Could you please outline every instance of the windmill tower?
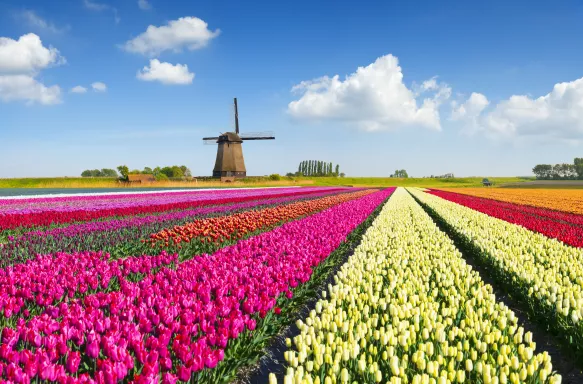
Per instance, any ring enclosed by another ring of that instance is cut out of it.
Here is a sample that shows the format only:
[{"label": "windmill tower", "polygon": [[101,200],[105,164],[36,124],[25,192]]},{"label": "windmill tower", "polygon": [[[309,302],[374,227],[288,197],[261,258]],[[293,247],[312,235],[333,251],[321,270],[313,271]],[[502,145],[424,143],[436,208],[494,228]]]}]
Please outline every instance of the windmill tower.
[{"label": "windmill tower", "polygon": [[246,177],[246,169],[242,149],[242,142],[249,140],[274,140],[275,138],[271,132],[265,132],[251,133],[239,135],[239,128],[238,113],[237,98],[234,98],[235,126],[235,132],[226,132],[217,137],[207,137],[203,138],[204,143],[212,144],[213,142],[218,144],[216,160],[213,172],[213,177],[232,177],[241,178]]}]

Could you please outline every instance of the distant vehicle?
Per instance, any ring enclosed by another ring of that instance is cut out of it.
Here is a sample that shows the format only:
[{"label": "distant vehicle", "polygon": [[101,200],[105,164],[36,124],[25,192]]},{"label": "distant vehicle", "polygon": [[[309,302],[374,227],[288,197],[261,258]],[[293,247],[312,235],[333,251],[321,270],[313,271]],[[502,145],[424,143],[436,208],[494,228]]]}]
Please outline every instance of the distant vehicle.
[{"label": "distant vehicle", "polygon": [[488,180],[490,179],[484,178],[482,181],[483,186],[492,186],[492,183]]}]

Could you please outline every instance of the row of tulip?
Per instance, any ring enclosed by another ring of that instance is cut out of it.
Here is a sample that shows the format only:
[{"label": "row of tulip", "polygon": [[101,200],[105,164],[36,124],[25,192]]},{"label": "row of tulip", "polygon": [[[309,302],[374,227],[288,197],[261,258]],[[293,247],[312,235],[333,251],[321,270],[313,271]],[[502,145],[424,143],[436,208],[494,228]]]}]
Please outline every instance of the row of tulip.
[{"label": "row of tulip", "polygon": [[53,310],[53,306],[71,299],[82,297],[98,292],[104,292],[119,289],[119,280],[149,274],[162,267],[171,267],[178,262],[178,255],[171,255],[164,252],[157,256],[130,257],[123,260],[111,260],[108,254],[100,252],[83,252],[74,254],[58,253],[51,255],[38,255],[35,259],[0,270],[0,327],[14,326],[17,318],[27,318],[32,314],[47,310]]},{"label": "row of tulip", "polygon": [[281,197],[307,193],[325,189],[323,188],[283,188],[264,190],[236,190],[205,192],[198,191],[194,192],[156,194],[144,193],[132,198],[119,199],[115,200],[111,198],[101,201],[89,197],[85,200],[66,200],[53,204],[36,206],[32,202],[28,208],[25,203],[15,200],[14,206],[8,204],[6,209],[0,212],[0,231],[22,227],[47,226],[57,224],[100,219],[115,216],[131,216],[178,210],[190,209],[203,206],[228,204],[272,197]]},{"label": "row of tulip", "polygon": [[[536,353],[531,333],[518,326],[515,314],[502,303],[497,302],[490,286],[484,284],[479,275],[468,266],[448,236],[439,230],[430,218],[405,190],[398,188],[364,236],[362,243],[337,275],[335,284],[322,293],[323,297],[305,319],[298,321],[299,335],[287,340],[288,350],[284,353],[288,368],[283,383],[349,383],[354,382],[375,383],[452,383],[456,382],[485,383],[559,383],[562,377],[554,372],[547,352]],[[270,383],[278,382],[276,376],[271,374]]]},{"label": "row of tulip", "polygon": [[16,382],[38,379],[71,383],[88,382],[108,383],[125,380],[147,383],[161,382],[170,383],[203,377],[223,359],[225,350],[242,332],[255,329],[258,319],[273,311],[277,299],[284,294],[292,298],[291,289],[309,280],[314,267],[327,257],[336,247],[390,195],[389,189],[336,205],[317,214],[284,225],[199,258],[181,263],[175,269],[165,268],[149,273],[137,282],[124,278],[119,279],[119,291],[101,292],[69,300],[25,321],[18,321],[14,328],[3,327],[0,351],[0,377]]},{"label": "row of tulip", "polygon": [[515,224],[520,225],[530,230],[538,232],[548,237],[557,239],[569,245],[577,247],[583,247],[583,216],[522,205],[504,202],[445,191],[431,190],[431,194],[475,210],[506,221]]},{"label": "row of tulip", "polygon": [[166,229],[151,235],[148,243],[152,246],[166,247],[190,242],[195,240],[212,243],[220,243],[232,238],[240,238],[259,229],[268,228],[279,223],[307,215],[350,200],[356,199],[374,192],[374,190],[364,190],[356,192],[337,195],[256,210],[247,211],[231,215],[209,218],[195,221],[184,225]]},{"label": "row of tulip", "polygon": [[65,227],[31,231],[19,236],[14,237],[10,236],[5,244],[0,244],[0,267],[24,261],[38,254],[46,254],[60,252],[100,251],[111,254],[115,258],[132,255],[142,254],[149,251],[149,247],[143,246],[139,239],[147,239],[152,233],[156,233],[166,228],[182,225],[205,217],[232,214],[248,210],[287,204],[291,202],[301,201],[329,196],[345,192],[334,190],[319,190],[306,193],[298,193],[292,196],[273,198],[267,197],[263,199],[231,204],[199,208],[154,215],[131,217],[102,221],[95,221],[69,225]]},{"label": "row of tulip", "polygon": [[535,189],[519,188],[515,189],[511,188],[458,188],[448,190],[451,192],[456,192],[474,196],[497,200],[506,202],[532,206],[551,210],[567,212],[572,214],[583,215],[583,194],[577,189]]},{"label": "row of tulip", "polygon": [[490,267],[499,282],[511,288],[513,294],[521,300],[533,315],[543,319],[576,349],[580,349],[583,344],[583,271],[583,249],[569,246],[540,234],[424,192],[412,189],[411,193],[440,219],[476,256],[482,262]]}]

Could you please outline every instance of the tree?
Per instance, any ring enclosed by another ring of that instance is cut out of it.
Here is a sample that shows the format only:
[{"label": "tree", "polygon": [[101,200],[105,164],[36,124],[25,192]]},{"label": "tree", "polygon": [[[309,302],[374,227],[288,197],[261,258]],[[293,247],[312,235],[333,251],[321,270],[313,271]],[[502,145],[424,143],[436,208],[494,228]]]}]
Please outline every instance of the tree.
[{"label": "tree", "polygon": [[149,167],[144,167],[144,171],[143,169],[142,174],[153,174],[153,170]]},{"label": "tree", "polygon": [[338,175],[342,178],[346,177],[345,176],[345,173],[341,173]]},{"label": "tree", "polygon": [[339,170],[339,164],[337,164],[336,167],[335,172],[335,176],[336,176],[338,177],[340,173]]},{"label": "tree", "polygon": [[575,179],[577,176],[576,169],[574,164],[570,164],[564,163],[562,164],[557,164],[553,166],[553,179]]},{"label": "tree", "polygon": [[117,177],[118,175],[116,171],[112,169],[102,169],[100,173],[101,173],[101,177]]},{"label": "tree", "polygon": [[328,176],[331,176],[333,172],[333,164],[334,163],[330,162],[328,168]]},{"label": "tree", "polygon": [[161,173],[158,173],[155,177],[157,181],[166,180],[168,180],[168,176],[166,174],[159,172]]},{"label": "tree", "polygon": [[175,165],[176,166],[167,166],[161,169],[160,172],[166,176],[168,178],[181,178],[185,175],[184,174],[181,168]]},{"label": "tree", "polygon": [[121,165],[117,167],[117,169],[120,175],[122,180],[128,180],[129,168],[125,165]]},{"label": "tree", "polygon": [[182,177],[191,178],[192,176],[192,174],[189,168],[184,165],[183,164],[180,168],[182,172]]},{"label": "tree", "polygon": [[578,179],[583,180],[583,158],[575,158],[574,161],[575,173],[576,171],[577,177]]},{"label": "tree", "polygon": [[532,170],[532,171],[535,175],[537,179],[541,179],[543,180],[548,179],[552,179],[551,178],[553,174],[553,166],[549,164],[540,164],[535,166]]},{"label": "tree", "polygon": [[408,178],[408,174],[407,174],[406,170],[402,169],[404,170],[396,170],[394,174],[390,175],[391,178]]}]

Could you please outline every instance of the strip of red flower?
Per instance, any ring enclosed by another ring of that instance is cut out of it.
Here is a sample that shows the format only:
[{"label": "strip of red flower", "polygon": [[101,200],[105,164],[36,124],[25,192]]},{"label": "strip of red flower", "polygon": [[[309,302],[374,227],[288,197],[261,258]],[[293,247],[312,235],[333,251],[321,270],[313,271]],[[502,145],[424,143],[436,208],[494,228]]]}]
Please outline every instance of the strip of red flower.
[{"label": "strip of red flower", "polygon": [[432,190],[427,192],[442,198],[511,223],[520,225],[527,229],[540,233],[548,237],[559,240],[569,245],[577,247],[583,247],[583,219],[581,216],[528,206],[502,202],[495,200],[476,197],[456,193],[437,190]]}]

